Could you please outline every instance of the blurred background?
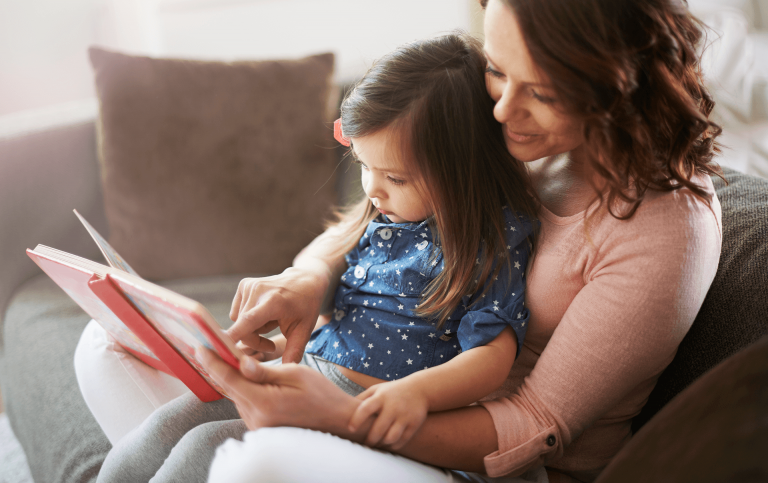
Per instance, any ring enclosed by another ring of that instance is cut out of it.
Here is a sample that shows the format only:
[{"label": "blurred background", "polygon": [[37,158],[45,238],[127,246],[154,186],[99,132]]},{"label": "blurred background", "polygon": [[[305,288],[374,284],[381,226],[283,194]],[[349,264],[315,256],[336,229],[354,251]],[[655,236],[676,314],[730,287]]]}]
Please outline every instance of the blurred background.
[{"label": "blurred background", "polygon": [[0,0],[0,116],[94,98],[92,75],[86,54],[87,46],[94,44],[130,53],[164,57],[181,57],[218,60],[291,58],[333,50],[337,54],[336,80],[343,83],[363,74],[372,60],[404,42],[457,28],[479,32],[482,27],[482,14],[476,0],[117,0]]},{"label": "blurred background", "polygon": [[[336,82],[346,83],[364,73],[371,61],[401,43],[457,28],[482,36],[482,12],[475,0],[0,0],[0,136],[14,135],[80,119],[92,118],[97,110],[92,74],[86,55],[87,46],[96,44],[123,52],[155,56],[221,60],[291,58],[327,51],[336,52]],[[768,0],[689,0],[690,8],[713,28],[709,41],[718,44],[709,49],[707,69],[710,85],[719,102],[718,119],[727,129],[723,140],[733,151],[724,162],[746,172],[768,177]]]}]

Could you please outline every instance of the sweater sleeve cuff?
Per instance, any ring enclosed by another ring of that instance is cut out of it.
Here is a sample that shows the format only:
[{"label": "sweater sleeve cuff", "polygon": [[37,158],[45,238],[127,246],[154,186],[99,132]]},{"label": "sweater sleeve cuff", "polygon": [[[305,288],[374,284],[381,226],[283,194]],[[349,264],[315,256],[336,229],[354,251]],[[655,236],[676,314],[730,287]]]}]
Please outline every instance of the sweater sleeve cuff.
[{"label": "sweater sleeve cuff", "polygon": [[510,411],[509,405],[513,404],[507,399],[487,401],[479,403],[491,414],[498,437],[498,450],[484,457],[484,463],[487,474],[493,478],[510,474],[516,475],[524,472],[531,468],[543,466],[557,454],[558,450],[562,452],[557,425],[552,425],[542,430],[534,431],[532,436],[521,436],[528,432],[525,427],[511,428]]}]

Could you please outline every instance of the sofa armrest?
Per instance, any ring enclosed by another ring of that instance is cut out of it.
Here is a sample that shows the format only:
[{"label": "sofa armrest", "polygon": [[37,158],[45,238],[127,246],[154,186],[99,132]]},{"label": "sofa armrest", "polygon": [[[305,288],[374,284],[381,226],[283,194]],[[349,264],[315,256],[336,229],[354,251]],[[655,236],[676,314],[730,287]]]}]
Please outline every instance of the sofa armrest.
[{"label": "sofa armrest", "polygon": [[16,115],[0,119],[0,327],[7,302],[16,288],[39,271],[35,264],[27,257],[24,250],[40,243],[87,257],[98,257],[98,249],[71,211],[76,208],[99,230],[106,234],[106,220],[104,214],[97,159],[95,124],[96,106],[79,104],[66,107],[77,112],[62,116],[59,108],[52,123],[50,110],[22,116]]}]

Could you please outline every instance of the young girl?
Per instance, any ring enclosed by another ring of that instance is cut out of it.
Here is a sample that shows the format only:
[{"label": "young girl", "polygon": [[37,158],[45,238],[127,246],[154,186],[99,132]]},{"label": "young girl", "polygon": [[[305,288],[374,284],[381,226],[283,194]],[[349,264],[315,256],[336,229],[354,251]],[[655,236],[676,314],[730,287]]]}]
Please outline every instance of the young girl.
[{"label": "young girl", "polygon": [[[366,442],[396,448],[406,444],[429,413],[466,406],[488,395],[503,383],[524,340],[529,314],[524,305],[524,274],[534,236],[533,221],[535,210],[524,168],[509,154],[484,83],[485,60],[479,42],[461,33],[407,44],[379,60],[344,100],[335,133],[361,167],[365,198],[355,208],[341,215],[336,227],[347,241],[339,253],[347,253],[348,270],[342,275],[331,321],[315,330],[301,362],[319,370],[342,389],[365,400],[349,423],[353,428],[376,416]],[[240,439],[247,429],[228,400],[202,404],[193,396],[183,396],[157,410],[142,425],[119,441],[105,462],[99,481],[159,477],[192,479],[192,461],[206,468],[218,443],[231,436]]]}]

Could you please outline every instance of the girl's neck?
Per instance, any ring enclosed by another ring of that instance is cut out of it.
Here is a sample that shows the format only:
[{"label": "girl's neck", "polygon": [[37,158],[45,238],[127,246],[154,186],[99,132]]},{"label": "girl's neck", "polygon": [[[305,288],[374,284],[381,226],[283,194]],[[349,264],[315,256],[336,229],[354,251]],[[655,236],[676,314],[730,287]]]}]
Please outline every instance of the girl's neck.
[{"label": "girl's neck", "polygon": [[575,215],[587,209],[597,196],[588,178],[593,174],[588,168],[588,164],[583,161],[583,155],[581,147],[570,152],[544,158],[526,163],[534,189],[544,207],[557,216],[564,217]]}]

